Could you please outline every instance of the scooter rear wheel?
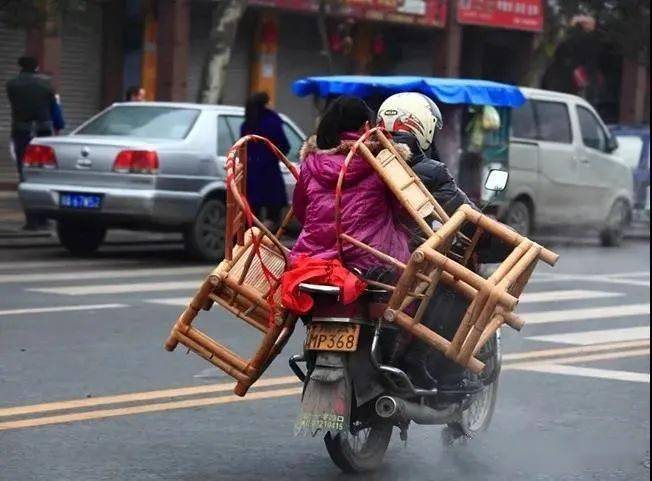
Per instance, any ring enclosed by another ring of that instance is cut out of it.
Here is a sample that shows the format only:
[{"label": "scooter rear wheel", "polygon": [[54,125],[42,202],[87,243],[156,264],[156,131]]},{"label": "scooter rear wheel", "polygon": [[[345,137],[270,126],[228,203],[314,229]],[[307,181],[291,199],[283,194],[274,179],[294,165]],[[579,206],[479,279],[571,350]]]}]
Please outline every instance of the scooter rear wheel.
[{"label": "scooter rear wheel", "polygon": [[393,424],[377,419],[369,426],[359,429],[355,429],[355,423],[351,431],[347,433],[341,432],[334,436],[329,433],[323,438],[329,455],[334,463],[345,473],[358,473],[371,471],[379,467],[389,444],[392,434]]}]

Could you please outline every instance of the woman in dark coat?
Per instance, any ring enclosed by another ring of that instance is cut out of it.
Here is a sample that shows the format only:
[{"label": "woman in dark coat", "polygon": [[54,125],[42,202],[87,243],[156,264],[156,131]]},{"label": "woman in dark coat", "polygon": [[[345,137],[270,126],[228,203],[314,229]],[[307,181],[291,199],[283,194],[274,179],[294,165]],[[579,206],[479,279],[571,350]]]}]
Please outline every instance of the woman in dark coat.
[{"label": "woman in dark coat", "polygon": [[[288,204],[285,187],[279,161],[269,149],[261,144],[251,142],[248,146],[247,197],[250,204],[261,221],[264,208],[264,220],[276,226],[281,222],[282,209]],[[283,122],[279,115],[268,107],[269,97],[266,93],[260,92],[251,96],[246,105],[245,112],[245,120],[241,127],[241,136],[252,134],[259,135],[268,139],[283,153],[287,154],[290,149],[289,143],[283,129]]]}]

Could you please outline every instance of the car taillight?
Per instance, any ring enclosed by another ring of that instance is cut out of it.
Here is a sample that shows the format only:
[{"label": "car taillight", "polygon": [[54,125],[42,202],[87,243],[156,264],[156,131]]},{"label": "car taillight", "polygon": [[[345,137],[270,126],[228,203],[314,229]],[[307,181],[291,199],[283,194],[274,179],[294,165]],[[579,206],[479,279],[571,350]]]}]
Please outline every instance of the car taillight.
[{"label": "car taillight", "polygon": [[32,168],[57,168],[57,162],[55,153],[53,148],[45,145],[31,144],[25,148],[23,159],[23,165]]},{"label": "car taillight", "polygon": [[148,174],[157,173],[159,166],[158,156],[155,151],[135,150],[124,150],[119,153],[116,158],[113,165],[113,170],[117,172],[126,173],[135,173]]}]

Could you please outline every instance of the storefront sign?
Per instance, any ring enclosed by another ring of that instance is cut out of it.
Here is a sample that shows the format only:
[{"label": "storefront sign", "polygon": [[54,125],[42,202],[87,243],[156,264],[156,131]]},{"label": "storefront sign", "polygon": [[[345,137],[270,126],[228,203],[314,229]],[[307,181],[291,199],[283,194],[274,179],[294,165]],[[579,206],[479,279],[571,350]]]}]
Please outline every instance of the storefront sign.
[{"label": "storefront sign", "polygon": [[[356,19],[364,19],[368,20],[441,27],[445,26],[447,0],[343,0],[333,7],[331,2],[327,2],[330,14],[336,16],[343,16]],[[252,0],[248,3],[255,5],[274,7],[289,10],[316,12],[318,8],[318,0]]]},{"label": "storefront sign", "polygon": [[542,0],[458,0],[457,19],[460,24],[469,24],[530,31],[541,31],[543,27],[543,15]]}]

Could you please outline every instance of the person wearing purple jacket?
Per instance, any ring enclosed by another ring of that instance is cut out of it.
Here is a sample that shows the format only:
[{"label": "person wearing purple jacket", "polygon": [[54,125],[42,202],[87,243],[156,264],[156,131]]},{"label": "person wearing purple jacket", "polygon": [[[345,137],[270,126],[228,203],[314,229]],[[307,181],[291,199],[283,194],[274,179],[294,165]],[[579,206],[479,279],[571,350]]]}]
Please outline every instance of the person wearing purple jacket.
[{"label": "person wearing purple jacket", "polygon": [[[291,259],[307,256],[323,259],[335,259],[339,258],[335,220],[335,193],[340,171],[350,148],[374,119],[374,114],[363,100],[355,97],[340,97],[332,102],[319,123],[316,135],[309,138],[301,149],[300,157],[302,162],[300,176],[294,191],[293,209],[303,229],[291,252]],[[374,169],[361,156],[355,156],[349,164],[344,183],[341,205],[342,213],[342,231],[350,236],[403,262],[407,262],[410,255],[408,247],[408,233],[400,221],[401,209],[398,201]],[[350,269],[358,269],[365,273],[382,266],[381,260],[371,254],[345,242],[342,261]],[[383,148],[377,143],[368,141],[367,146],[372,153],[377,153]]]}]

